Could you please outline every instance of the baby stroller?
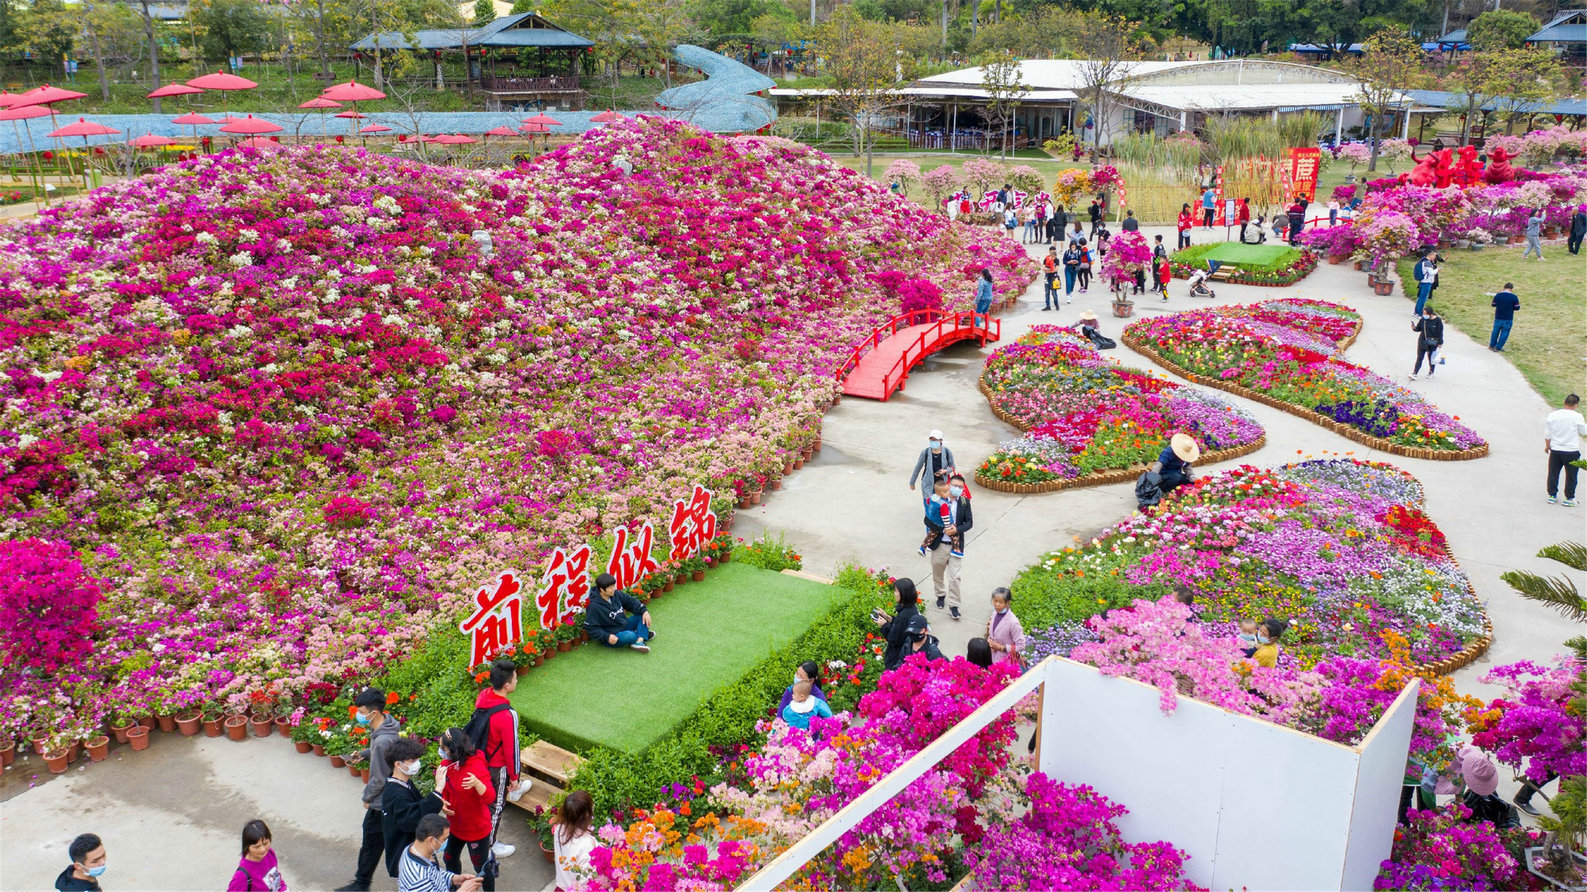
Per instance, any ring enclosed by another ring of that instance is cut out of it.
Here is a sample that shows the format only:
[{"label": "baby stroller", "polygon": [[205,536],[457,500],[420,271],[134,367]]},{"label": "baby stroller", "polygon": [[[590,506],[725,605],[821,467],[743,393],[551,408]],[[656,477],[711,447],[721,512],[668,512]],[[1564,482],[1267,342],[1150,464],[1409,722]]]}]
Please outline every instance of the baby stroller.
[{"label": "baby stroller", "polygon": [[1188,280],[1188,295],[1194,297],[1215,298],[1215,292],[1206,285],[1207,280],[1218,267],[1218,261],[1208,260],[1208,269],[1204,270],[1198,269],[1191,274]]}]

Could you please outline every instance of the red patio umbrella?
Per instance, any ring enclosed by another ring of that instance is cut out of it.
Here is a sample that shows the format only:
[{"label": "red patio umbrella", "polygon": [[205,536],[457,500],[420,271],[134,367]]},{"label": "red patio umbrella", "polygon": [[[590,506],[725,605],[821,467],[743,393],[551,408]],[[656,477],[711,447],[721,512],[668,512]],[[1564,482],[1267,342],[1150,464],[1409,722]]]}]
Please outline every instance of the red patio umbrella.
[{"label": "red patio umbrella", "polygon": [[494,128],[485,132],[484,136],[510,137],[516,135],[516,131],[504,126]]},{"label": "red patio umbrella", "polygon": [[238,146],[257,148],[282,148],[281,143],[273,139],[262,136],[255,136],[242,140]]},{"label": "red patio umbrella", "polygon": [[0,109],[7,109],[12,107],[19,97],[19,94],[14,94],[0,89]]},{"label": "red patio umbrella", "polygon": [[533,134],[544,134],[549,132],[549,128],[547,125],[535,123],[527,123],[519,128],[522,132]]},{"label": "red patio umbrella", "polygon": [[58,102],[84,98],[87,94],[63,89],[45,84],[17,95],[12,102],[12,107],[19,107],[35,105],[48,105]]},{"label": "red patio umbrella", "polygon": [[231,118],[220,130],[224,133],[249,135],[278,132],[284,130],[281,126],[265,120],[255,118],[250,114],[243,118]]},{"label": "red patio umbrella", "polygon": [[346,119],[358,120],[367,118],[367,115],[360,113],[355,110],[348,110],[336,114],[335,117]]},{"label": "red patio umbrella", "polygon": [[206,90],[223,91],[223,115],[227,108],[224,92],[253,89],[259,85],[255,82],[239,76],[218,71],[213,74],[203,75],[190,80],[186,82],[187,86]]},{"label": "red patio umbrella", "polygon": [[443,144],[452,145],[471,144],[478,141],[465,135],[455,133],[453,134],[440,134],[433,138],[432,142]]},{"label": "red patio umbrella", "polygon": [[[298,107],[306,109],[319,109],[340,108],[342,103],[321,97],[316,97],[300,104]],[[325,115],[322,110],[320,115],[322,122],[322,136],[326,135]]]},{"label": "red patio umbrella", "polygon": [[[17,121],[27,119],[50,116],[52,112],[45,106],[21,106],[15,107],[5,106],[0,108],[0,120],[10,120],[20,146],[21,138],[21,131]],[[28,132],[28,145],[38,173],[40,190],[44,197],[46,205],[48,204],[48,191],[45,187],[43,167],[32,139],[31,128]],[[0,94],[0,102],[16,99],[18,94]]]},{"label": "red patio umbrella", "polygon": [[200,113],[192,112],[173,119],[172,123],[185,126],[191,126],[193,129],[193,140],[198,142],[197,129],[198,125],[212,125],[218,122]]},{"label": "red patio umbrella", "polygon": [[609,110],[596,115],[591,118],[592,122],[605,124],[626,121],[627,119],[613,110]]},{"label": "red patio umbrella", "polygon": [[523,119],[523,123],[545,125],[548,127],[562,124],[562,122],[541,112],[529,118]]},{"label": "red patio umbrella", "polygon": [[351,102],[377,100],[386,98],[386,94],[369,86],[351,80],[346,83],[336,84],[325,88],[321,94],[324,98],[344,102]]},{"label": "red patio umbrella", "polygon": [[364,134],[373,134],[377,133],[390,132],[391,128],[377,123],[373,123],[360,128],[359,133]]},{"label": "red patio umbrella", "polygon": [[176,140],[165,136],[160,135],[148,134],[129,141],[129,145],[138,148],[151,148],[168,146],[176,144]]},{"label": "red patio umbrella", "polygon": [[206,91],[200,88],[180,83],[170,83],[146,94],[146,98],[162,98],[183,95],[201,94]]},{"label": "red patio umbrella", "polygon": [[[121,134],[119,130],[94,122],[88,122],[83,118],[79,118],[78,122],[72,123],[51,132],[47,136],[58,139],[79,136],[84,139],[85,151],[88,146],[88,136],[107,135]],[[88,173],[88,165],[85,157],[84,170],[84,187],[85,191],[90,187]]]}]

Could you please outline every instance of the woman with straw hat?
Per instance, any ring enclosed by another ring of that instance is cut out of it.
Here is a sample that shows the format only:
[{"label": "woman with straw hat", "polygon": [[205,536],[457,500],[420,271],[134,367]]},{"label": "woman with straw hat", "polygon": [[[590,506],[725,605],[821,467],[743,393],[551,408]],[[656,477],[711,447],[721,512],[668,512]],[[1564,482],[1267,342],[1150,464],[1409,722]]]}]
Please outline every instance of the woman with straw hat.
[{"label": "woman with straw hat", "polygon": [[1089,310],[1081,311],[1078,326],[1079,332],[1086,338],[1099,350],[1115,349],[1116,342],[1100,333],[1098,318],[1095,313]]},{"label": "woman with straw hat", "polygon": [[1175,489],[1195,481],[1192,463],[1200,458],[1200,447],[1194,438],[1187,434],[1180,432],[1173,435],[1155,463],[1150,467],[1160,475],[1160,491],[1165,497]]}]

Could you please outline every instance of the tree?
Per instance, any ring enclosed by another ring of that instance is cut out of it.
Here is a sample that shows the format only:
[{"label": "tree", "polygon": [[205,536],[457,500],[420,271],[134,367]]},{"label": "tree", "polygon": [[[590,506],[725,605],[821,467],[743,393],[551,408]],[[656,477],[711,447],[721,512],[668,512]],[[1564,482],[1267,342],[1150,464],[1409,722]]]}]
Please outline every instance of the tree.
[{"label": "tree", "polygon": [[981,66],[982,86],[987,95],[987,103],[983,111],[990,122],[995,122],[1001,135],[1001,156],[1007,159],[1009,127],[1020,103],[1029,93],[1029,87],[1022,82],[1020,64],[1010,56],[1002,53],[991,58]]},{"label": "tree", "polygon": [[256,0],[201,0],[190,5],[189,13],[194,23],[203,32],[198,42],[205,59],[226,59],[260,51],[269,46],[272,19]]},{"label": "tree", "polygon": [[875,134],[880,117],[899,104],[900,61],[901,50],[896,37],[888,26],[863,20],[850,6],[840,6],[817,31],[816,45],[825,62],[833,93],[829,100],[830,104],[850,118],[853,125],[855,157],[865,152],[867,160],[867,176],[871,175]]},{"label": "tree", "polygon": [[1490,51],[1484,74],[1483,91],[1491,97],[1495,111],[1505,117],[1507,134],[1513,130],[1516,121],[1527,117],[1557,97],[1559,85],[1565,78],[1565,70],[1559,59],[1552,53],[1535,47],[1526,46],[1521,48]]},{"label": "tree", "polygon": [[688,0],[648,0],[635,9],[633,33],[641,42],[638,52],[649,62],[663,70],[667,88],[672,87],[670,59],[674,48],[696,34],[696,25],[690,16]]},{"label": "tree", "polygon": [[972,53],[979,54],[997,52],[1009,53],[1018,58],[1062,58],[1074,54],[1071,36],[1077,27],[1075,14],[1059,8],[1044,6],[1022,15],[1009,16],[1005,21],[989,24],[981,28],[969,47]]},{"label": "tree", "polygon": [[19,41],[37,56],[47,61],[52,65],[67,57],[73,48],[76,31],[75,13],[67,9],[60,0],[35,0],[20,18],[18,33]]},{"label": "tree", "polygon": [[1409,104],[1403,92],[1414,87],[1422,80],[1425,59],[1420,44],[1400,29],[1385,29],[1374,34],[1366,43],[1362,58],[1351,63],[1350,68],[1361,84],[1353,98],[1370,117],[1368,140],[1372,148],[1367,170],[1375,172],[1380,149],[1379,140],[1384,117],[1392,111],[1405,109]]},{"label": "tree", "polygon": [[110,80],[109,69],[114,61],[128,61],[135,57],[140,43],[136,16],[124,4],[103,0],[79,0],[75,17],[88,41],[92,58],[99,75],[101,99],[107,103],[110,99]]},{"label": "tree", "polygon": [[493,0],[476,0],[474,7],[471,23],[476,27],[482,27],[494,21],[496,17],[496,10]]},{"label": "tree", "polygon": [[[148,0],[137,0],[138,5],[135,10],[142,24],[149,62],[150,90],[157,89],[160,85],[160,49],[158,37],[158,24],[153,14],[153,8],[156,4]],[[152,112],[159,115],[162,111],[162,99],[154,98]]]},{"label": "tree", "polygon": [[1478,15],[1467,27],[1467,41],[1476,51],[1523,48],[1527,37],[1539,30],[1539,22],[1529,14],[1513,10],[1495,9]]},{"label": "tree", "polygon": [[535,12],[538,4],[535,0],[514,0],[511,10],[511,13],[515,15],[528,12]]},{"label": "tree", "polygon": [[1078,68],[1082,84],[1081,95],[1086,98],[1096,131],[1094,139],[1097,146],[1104,145],[1115,100],[1112,95],[1121,80],[1129,74],[1140,54],[1140,47],[1134,36],[1135,28],[1125,20],[1092,11],[1075,19],[1074,47],[1079,59]]}]

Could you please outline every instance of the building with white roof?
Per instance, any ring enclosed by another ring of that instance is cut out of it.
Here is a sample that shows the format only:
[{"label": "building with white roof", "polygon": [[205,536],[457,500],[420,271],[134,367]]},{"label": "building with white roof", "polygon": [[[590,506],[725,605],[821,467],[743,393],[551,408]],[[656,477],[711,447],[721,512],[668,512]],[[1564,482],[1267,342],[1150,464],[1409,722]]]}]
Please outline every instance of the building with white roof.
[{"label": "building with white roof", "polygon": [[[1104,142],[1127,132],[1155,132],[1162,136],[1181,130],[1197,130],[1207,117],[1236,115],[1271,116],[1305,110],[1333,113],[1336,137],[1366,121],[1357,101],[1360,81],[1339,71],[1294,63],[1246,59],[1207,61],[1145,61],[1122,63],[1110,92],[1111,100]],[[973,146],[985,124],[981,111],[991,98],[984,85],[982,68],[968,68],[920,79],[902,89],[906,107],[901,116],[912,143],[945,148],[957,147],[961,137]],[[1095,124],[1086,116],[1087,66],[1086,60],[1051,59],[1019,61],[1020,81],[1026,88],[1012,123],[1022,143],[1038,143],[1059,133],[1085,130],[1084,141],[1095,140]],[[774,89],[771,95],[783,99],[814,99],[826,91]],[[1402,133],[1409,116],[1402,111],[1394,113],[1382,133]]]}]

